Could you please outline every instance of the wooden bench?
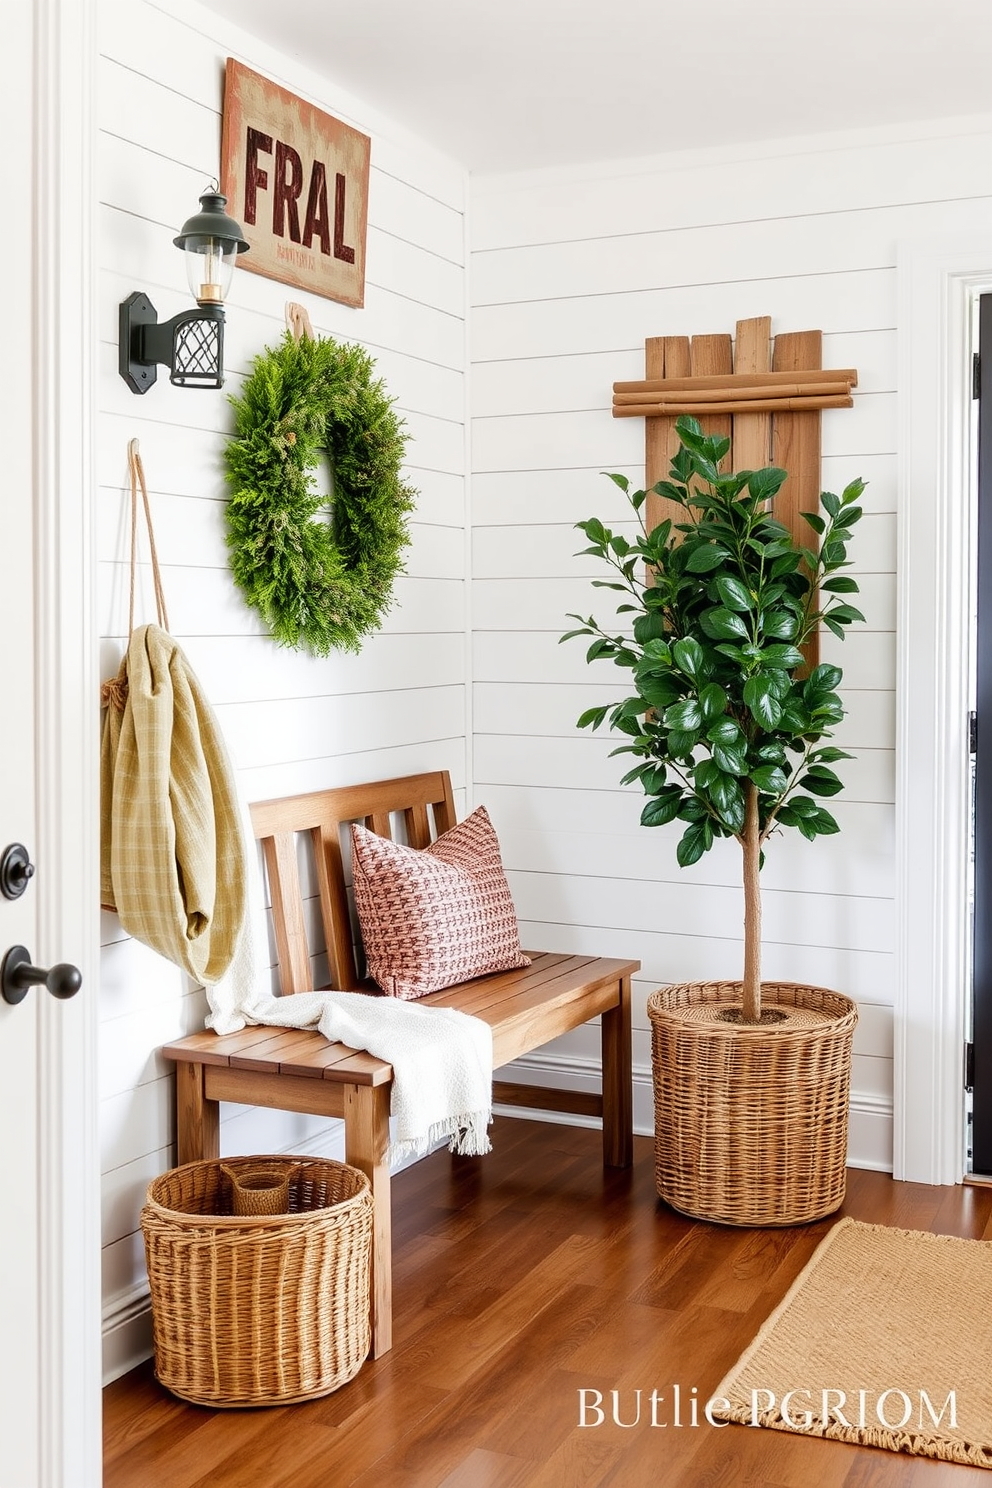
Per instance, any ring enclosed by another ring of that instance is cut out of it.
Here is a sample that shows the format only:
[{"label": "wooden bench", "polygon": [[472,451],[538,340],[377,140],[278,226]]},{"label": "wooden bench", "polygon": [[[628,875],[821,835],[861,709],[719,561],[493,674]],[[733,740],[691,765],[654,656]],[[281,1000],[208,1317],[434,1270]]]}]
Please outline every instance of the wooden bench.
[{"label": "wooden bench", "polygon": [[[320,1033],[252,1026],[234,1034],[198,1033],[164,1047],[163,1054],[176,1063],[176,1126],[179,1163],[219,1156],[219,1102],[226,1101],[344,1119],[346,1161],[369,1175],[374,1199],[372,1326],[374,1357],[391,1347],[390,1192],[387,1158],[392,1067],[367,1053],[327,1042]],[[313,988],[312,958],[298,868],[298,834],[311,837],[331,987],[375,991],[360,979],[341,843],[352,820],[391,837],[393,818],[402,818],[408,845],[421,849],[456,823],[448,772],[435,772],[375,783],[344,787],[258,803],[250,807],[255,834],[262,842],[271,897],[282,994],[287,995]],[[493,1031],[495,1069],[598,1016],[602,1019],[602,1095],[494,1082],[495,1103],[602,1117],[604,1164],[623,1168],[632,1162],[632,1106],[630,980],[639,962],[579,955],[531,953],[531,966],[483,977],[423,998],[423,1003],[456,1008],[488,1021]]]}]

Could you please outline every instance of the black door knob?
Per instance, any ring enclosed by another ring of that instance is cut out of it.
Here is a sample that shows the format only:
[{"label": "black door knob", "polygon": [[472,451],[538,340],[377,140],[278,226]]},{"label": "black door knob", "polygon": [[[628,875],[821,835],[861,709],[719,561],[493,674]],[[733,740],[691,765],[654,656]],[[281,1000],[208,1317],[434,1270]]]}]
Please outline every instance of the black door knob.
[{"label": "black door knob", "polygon": [[35,872],[35,868],[31,861],[27,850],[21,843],[12,843],[5,848],[0,859],[0,894],[9,899],[17,899],[22,895]]},{"label": "black door knob", "polygon": [[81,972],[75,966],[61,962],[48,970],[32,965],[29,951],[25,947],[17,945],[10,948],[5,955],[0,972],[0,990],[5,1001],[15,1005],[23,1001],[30,987],[34,985],[44,986],[54,996],[60,999],[70,998],[78,992],[82,984]]}]

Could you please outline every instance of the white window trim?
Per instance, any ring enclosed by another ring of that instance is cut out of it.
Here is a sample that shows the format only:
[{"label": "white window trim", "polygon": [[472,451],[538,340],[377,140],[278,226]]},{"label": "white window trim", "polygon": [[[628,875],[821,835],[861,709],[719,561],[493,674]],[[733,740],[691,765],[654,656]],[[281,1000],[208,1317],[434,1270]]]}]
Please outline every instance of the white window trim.
[{"label": "white window trim", "polygon": [[969,804],[968,708],[969,704],[971,468],[970,463],[970,312],[974,293],[992,284],[992,235],[970,235],[907,243],[899,254],[899,419],[896,796],[897,976],[894,1059],[894,1177],[932,1184],[958,1183],[964,1172],[963,1052],[970,973],[968,898]]}]

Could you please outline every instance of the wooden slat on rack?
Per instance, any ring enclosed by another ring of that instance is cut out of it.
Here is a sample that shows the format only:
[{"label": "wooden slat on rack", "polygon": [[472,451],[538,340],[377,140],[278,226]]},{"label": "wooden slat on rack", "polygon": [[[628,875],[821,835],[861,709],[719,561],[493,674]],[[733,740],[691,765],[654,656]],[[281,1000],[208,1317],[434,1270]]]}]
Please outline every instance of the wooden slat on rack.
[{"label": "wooden slat on rack", "polygon": [[[713,376],[733,373],[733,357],[731,337],[727,334],[693,336],[691,343],[691,371],[693,376]],[[699,420],[705,433],[727,438],[731,438],[732,426],[730,414],[715,414],[708,412],[699,414]],[[720,468],[731,470],[729,454]]]},{"label": "wooden slat on rack", "polygon": [[[773,428],[772,458],[774,463],[790,473],[775,501],[775,513],[798,541],[807,546],[815,546],[815,534],[799,514],[803,511],[816,511],[819,503],[821,444],[821,420],[818,412],[810,410],[776,415]],[[813,330],[799,333],[785,333],[775,336],[773,370],[780,372],[818,370],[822,364],[822,331]],[[808,666],[812,669],[818,664],[819,650],[818,636],[813,636],[805,648]]]},{"label": "wooden slat on rack", "polygon": [[[734,413],[732,458],[734,471],[755,470],[768,465],[771,446],[771,417],[768,412]],[[737,321],[734,360],[735,374],[768,373],[771,368],[771,317],[767,316]]]},{"label": "wooden slat on rack", "polygon": [[[679,446],[674,417],[651,417],[645,419],[645,486],[649,493],[645,505],[645,519],[649,532],[667,518],[675,522],[685,520],[686,513],[675,504],[653,493],[652,488],[658,481],[668,479],[671,461]],[[656,337],[647,339],[645,345],[645,369],[648,379],[688,378],[690,371],[690,346],[688,337]]]}]

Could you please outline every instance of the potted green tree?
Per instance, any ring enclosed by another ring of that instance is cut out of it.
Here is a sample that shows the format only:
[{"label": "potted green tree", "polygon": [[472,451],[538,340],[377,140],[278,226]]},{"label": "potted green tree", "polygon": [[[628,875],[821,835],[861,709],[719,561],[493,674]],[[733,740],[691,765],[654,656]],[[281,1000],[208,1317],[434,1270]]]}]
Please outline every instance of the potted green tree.
[{"label": "potted green tree", "polygon": [[825,741],[845,714],[837,690],[843,675],[836,665],[807,666],[803,648],[821,624],[839,638],[863,615],[848,602],[858,585],[844,570],[864,482],[855,480],[840,495],[822,493],[820,513],[804,513],[813,546],[797,543],[770,508],[788,473],[777,468],[721,473],[730,441],[703,433],[697,420],[677,421],[680,444],[668,479],[653,487],[686,514],[647,530],[643,517],[646,495],[618,474],[610,477],[625,494],[641,526],[634,541],[605,527],[597,517],[578,524],[590,544],[584,551],[609,565],[612,577],[593,584],[623,594],[617,609],[627,633],[611,634],[591,616],[561,638],[591,637],[587,660],[610,659],[631,678],[628,698],[583,712],[579,727],[609,726],[626,737],[613,753],[635,756],[623,783],[639,782],[647,798],[640,819],[645,826],[685,823],[677,848],[678,864],[691,866],[721,838],[735,838],[742,850],[744,961],[741,980],[675,985],[653,994],[647,1005],[652,1024],[656,1128],[656,1174],[660,1195],[684,1212],[732,1223],[798,1223],[836,1210],[844,1196],[851,1043],[858,1010],[844,994],[788,983],[761,984],[761,867],[770,837],[790,827],[811,840],[839,829],[822,801],[843,789],[832,765],[850,756]]}]

